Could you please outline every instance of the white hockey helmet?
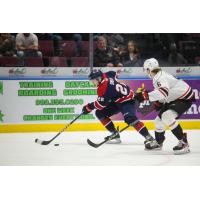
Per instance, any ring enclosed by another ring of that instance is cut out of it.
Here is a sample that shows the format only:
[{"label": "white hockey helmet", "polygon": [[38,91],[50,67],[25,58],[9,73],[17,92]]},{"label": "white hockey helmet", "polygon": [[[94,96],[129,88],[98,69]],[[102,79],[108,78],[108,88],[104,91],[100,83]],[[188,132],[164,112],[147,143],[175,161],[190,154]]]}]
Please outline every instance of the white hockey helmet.
[{"label": "white hockey helmet", "polygon": [[160,67],[158,62],[155,58],[152,58],[145,60],[143,67],[145,71],[149,71],[147,70],[151,71],[155,69],[160,69]]}]

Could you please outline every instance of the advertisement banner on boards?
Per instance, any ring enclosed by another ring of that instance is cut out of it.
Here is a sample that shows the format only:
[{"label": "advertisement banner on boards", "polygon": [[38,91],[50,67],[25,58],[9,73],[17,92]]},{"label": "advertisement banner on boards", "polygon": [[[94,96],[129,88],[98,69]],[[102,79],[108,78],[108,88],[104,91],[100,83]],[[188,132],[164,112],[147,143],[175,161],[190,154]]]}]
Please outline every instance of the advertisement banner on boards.
[{"label": "advertisement banner on boards", "polygon": [[[37,123],[62,123],[74,119],[77,115],[81,113],[83,105],[95,100],[97,95],[95,86],[88,81],[82,80],[77,81],[69,80],[4,80],[0,80],[0,124],[24,124]],[[81,120],[88,121],[94,120],[95,118],[93,114],[90,114],[81,116]]]},{"label": "advertisement banner on boards", "polygon": [[[36,124],[45,123],[49,124],[54,123],[63,123],[73,119],[81,112],[83,105],[95,101],[97,97],[96,87],[90,82],[86,80],[61,80],[0,80],[0,124],[29,124],[31,123]],[[181,119],[200,119],[200,80],[185,80],[192,87],[195,94],[196,101],[186,113],[181,116]],[[144,83],[145,87],[149,90],[153,90],[152,81],[150,80],[123,80],[121,81],[130,86],[134,91]],[[83,115],[80,120],[82,122],[97,122],[94,111],[87,115]],[[153,112],[144,118],[137,112],[137,117],[147,120],[151,120],[155,119],[157,112]],[[119,114],[112,117],[112,119],[119,121],[123,120],[122,116]]]},{"label": "advertisement banner on boards", "polygon": [[[90,68],[88,67],[0,67],[0,76],[3,77],[13,77],[17,76],[24,77],[61,77],[76,78],[80,77],[85,78],[87,78],[90,72]],[[94,69],[99,69],[103,71],[104,72],[111,71],[115,71],[119,73],[120,77],[146,77],[146,75],[145,75],[142,67],[125,67],[121,68],[117,67],[103,67],[101,68],[96,68]],[[200,66],[191,66],[193,67],[187,66],[189,67],[165,67],[164,70],[170,73],[175,76],[200,76]]]}]

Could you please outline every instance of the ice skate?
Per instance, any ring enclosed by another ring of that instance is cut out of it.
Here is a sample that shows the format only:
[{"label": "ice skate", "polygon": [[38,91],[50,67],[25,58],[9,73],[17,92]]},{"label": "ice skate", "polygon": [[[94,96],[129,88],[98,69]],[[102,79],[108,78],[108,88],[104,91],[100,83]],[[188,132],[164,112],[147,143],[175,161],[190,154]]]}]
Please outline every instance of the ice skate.
[{"label": "ice skate", "polygon": [[105,139],[110,138],[109,141],[106,142],[106,144],[120,144],[121,142],[120,136],[119,133],[115,133],[111,135],[106,137]]},{"label": "ice skate", "polygon": [[155,147],[154,150],[162,150],[164,141],[165,141],[165,137],[163,133],[162,135],[160,134],[161,135],[155,134],[155,138],[157,142],[159,145],[160,146]]},{"label": "ice skate", "polygon": [[179,140],[178,144],[173,148],[174,154],[178,155],[181,154],[189,153],[190,152],[189,145],[187,139],[187,135],[188,134],[184,133],[184,136],[182,140]]},{"label": "ice skate", "polygon": [[150,135],[149,134],[146,138],[145,143],[144,141],[145,146],[145,150],[151,150],[159,148],[160,146],[156,140]]}]

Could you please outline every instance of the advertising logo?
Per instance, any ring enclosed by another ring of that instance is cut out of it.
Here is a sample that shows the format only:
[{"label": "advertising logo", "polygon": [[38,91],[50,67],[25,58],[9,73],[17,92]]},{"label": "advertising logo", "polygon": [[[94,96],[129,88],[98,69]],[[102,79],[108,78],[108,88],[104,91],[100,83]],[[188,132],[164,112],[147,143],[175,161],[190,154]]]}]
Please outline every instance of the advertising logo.
[{"label": "advertising logo", "polygon": [[186,74],[184,73],[188,74],[192,72],[192,68],[190,67],[181,67],[177,69],[176,72],[178,74]]},{"label": "advertising logo", "polygon": [[20,76],[25,74],[26,72],[26,68],[20,68],[22,67],[18,68],[13,68],[9,69],[9,75],[16,75],[14,76],[20,75]]},{"label": "advertising logo", "polygon": [[50,67],[52,68],[44,68],[41,70],[41,74],[44,75],[55,75],[59,72],[58,71],[57,67],[52,67],[54,68]]},{"label": "advertising logo", "polygon": [[90,72],[90,68],[84,67],[86,68],[74,68],[72,71],[73,75],[84,75],[85,76],[89,74]]}]

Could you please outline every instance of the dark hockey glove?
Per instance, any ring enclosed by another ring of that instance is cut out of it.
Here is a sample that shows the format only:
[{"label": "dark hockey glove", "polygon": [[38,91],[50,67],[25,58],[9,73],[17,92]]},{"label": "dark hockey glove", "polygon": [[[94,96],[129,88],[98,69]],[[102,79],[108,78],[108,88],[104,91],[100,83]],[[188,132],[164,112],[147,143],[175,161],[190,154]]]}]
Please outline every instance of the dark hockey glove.
[{"label": "dark hockey glove", "polygon": [[142,102],[146,100],[149,100],[149,96],[147,91],[145,90],[144,90],[140,92],[136,92],[136,94],[134,98],[137,100],[139,101],[137,102]]},{"label": "dark hockey glove", "polygon": [[156,101],[155,100],[154,105],[156,111],[162,110],[161,109],[163,105],[163,104],[158,101]]},{"label": "dark hockey glove", "polygon": [[83,106],[82,111],[83,114],[87,114],[91,112],[93,109],[91,108],[91,104],[86,104],[88,105]]}]

